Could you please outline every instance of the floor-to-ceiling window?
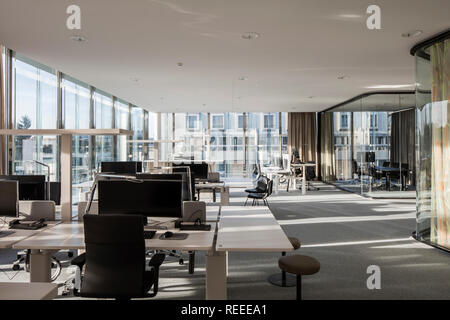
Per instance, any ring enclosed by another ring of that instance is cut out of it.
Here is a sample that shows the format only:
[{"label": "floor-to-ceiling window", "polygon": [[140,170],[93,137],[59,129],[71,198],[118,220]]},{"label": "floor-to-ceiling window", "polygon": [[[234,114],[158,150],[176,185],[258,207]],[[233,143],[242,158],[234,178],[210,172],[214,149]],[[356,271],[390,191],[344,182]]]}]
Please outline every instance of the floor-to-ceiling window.
[{"label": "floor-to-ceiling window", "polygon": [[[86,129],[90,128],[90,89],[88,85],[81,82],[68,76],[64,75],[61,81],[62,103],[62,116],[65,129]],[[73,188],[72,193],[76,202],[83,185],[92,180],[91,147],[92,149],[91,141],[89,136],[80,136],[76,135],[72,137],[72,178]]]},{"label": "floor-to-ceiling window", "polygon": [[[18,54],[14,54],[12,61],[13,70],[12,89],[14,127],[18,129],[30,129],[51,128],[53,129],[57,127],[57,79],[56,72],[50,68],[46,67],[28,59]],[[12,170],[14,174],[47,174],[47,167],[35,162],[38,161],[50,167],[50,177],[54,182],[58,177],[58,145],[56,136],[15,136],[13,146]]]},{"label": "floor-to-ceiling window", "polygon": [[131,111],[131,128],[133,131],[133,136],[132,151],[131,155],[132,155],[131,159],[135,161],[140,161],[144,160],[144,143],[138,143],[135,141],[144,140],[144,111],[140,108],[132,106]]},{"label": "floor-to-ceiling window", "polygon": [[[94,123],[96,129],[108,129],[113,128],[113,103],[112,96],[108,94],[96,89],[93,96],[94,106],[94,115],[95,119]],[[106,161],[114,161],[114,141],[113,136],[108,136],[95,136],[95,160],[94,164],[96,169],[99,170],[101,162]]]},{"label": "floor-to-ceiling window", "polygon": [[[116,99],[114,103],[115,121],[115,127],[121,129],[130,130],[130,115],[129,104],[122,100]],[[116,137],[117,142],[116,145],[116,160],[121,161],[127,161],[128,159],[129,150],[130,146],[128,141],[129,137],[122,135]]]}]

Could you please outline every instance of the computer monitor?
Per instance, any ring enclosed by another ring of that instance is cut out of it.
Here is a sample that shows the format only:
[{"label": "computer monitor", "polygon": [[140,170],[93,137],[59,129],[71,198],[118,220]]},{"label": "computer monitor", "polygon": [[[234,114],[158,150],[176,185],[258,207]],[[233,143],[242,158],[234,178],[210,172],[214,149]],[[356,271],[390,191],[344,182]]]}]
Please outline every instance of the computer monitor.
[{"label": "computer monitor", "polygon": [[46,175],[0,175],[0,180],[4,180],[17,181],[19,182],[19,200],[46,200]]},{"label": "computer monitor", "polygon": [[104,173],[125,174],[135,174],[139,172],[142,172],[142,162],[132,161],[116,161],[114,162],[102,162],[101,165],[101,172]]},{"label": "computer monitor", "polygon": [[18,217],[18,203],[19,183],[18,181],[4,180],[0,180],[0,216],[13,217]]},{"label": "computer monitor", "polygon": [[209,169],[208,164],[204,162],[200,163],[185,163],[181,162],[183,163],[173,163],[173,167],[185,166],[189,166],[191,171],[191,174],[194,179],[203,180],[207,180],[208,178],[208,173]]},{"label": "computer monitor", "polygon": [[146,173],[142,173],[136,174],[136,178],[142,180],[167,180],[182,181],[182,200],[185,201],[190,201],[191,199],[189,192],[190,188],[188,181],[187,174],[186,172],[177,172],[179,173],[166,174]]},{"label": "computer monitor", "polygon": [[98,181],[98,200],[99,214],[139,214],[148,217],[159,217],[182,218],[182,180],[138,180],[134,181],[126,180],[110,180],[102,181]]}]

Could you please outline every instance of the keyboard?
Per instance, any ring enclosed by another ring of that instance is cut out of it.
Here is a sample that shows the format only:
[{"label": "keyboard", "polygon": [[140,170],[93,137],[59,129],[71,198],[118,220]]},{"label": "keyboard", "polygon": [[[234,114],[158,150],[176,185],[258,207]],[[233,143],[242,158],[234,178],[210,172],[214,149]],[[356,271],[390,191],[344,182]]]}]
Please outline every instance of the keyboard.
[{"label": "keyboard", "polygon": [[152,239],[156,233],[156,231],[152,230],[144,230],[144,239]]}]

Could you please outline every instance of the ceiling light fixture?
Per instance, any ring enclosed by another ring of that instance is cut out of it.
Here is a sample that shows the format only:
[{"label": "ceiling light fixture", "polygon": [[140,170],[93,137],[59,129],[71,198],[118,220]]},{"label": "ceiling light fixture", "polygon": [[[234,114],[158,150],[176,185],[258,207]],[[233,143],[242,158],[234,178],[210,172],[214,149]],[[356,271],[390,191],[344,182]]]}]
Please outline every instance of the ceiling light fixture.
[{"label": "ceiling light fixture", "polygon": [[341,75],[337,77],[337,79],[342,80],[350,78],[350,76],[346,75]]},{"label": "ceiling light fixture", "polygon": [[178,62],[177,65],[178,67],[182,67],[184,65],[183,62]]},{"label": "ceiling light fixture", "polygon": [[248,78],[243,76],[244,77],[239,77],[238,80],[243,81],[248,80]]},{"label": "ceiling light fixture", "polygon": [[421,35],[423,32],[422,30],[416,29],[418,30],[414,30],[402,33],[402,35],[401,36],[405,38],[414,37]]},{"label": "ceiling light fixture", "polygon": [[86,42],[87,40],[87,38],[83,36],[79,35],[71,35],[69,38],[74,41],[77,42]]},{"label": "ceiling light fixture", "polygon": [[139,78],[131,78],[131,81],[136,83],[139,82]]},{"label": "ceiling light fixture", "polygon": [[260,34],[256,32],[247,32],[241,35],[242,40],[243,39],[248,40],[252,40],[256,39],[260,37]]}]

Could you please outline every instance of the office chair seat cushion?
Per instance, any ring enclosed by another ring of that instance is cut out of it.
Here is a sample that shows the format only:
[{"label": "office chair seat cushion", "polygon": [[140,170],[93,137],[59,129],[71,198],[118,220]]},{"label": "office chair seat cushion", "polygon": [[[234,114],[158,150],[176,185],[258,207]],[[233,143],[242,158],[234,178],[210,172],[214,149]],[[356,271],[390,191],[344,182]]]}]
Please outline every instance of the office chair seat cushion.
[{"label": "office chair seat cushion", "polygon": [[264,193],[249,193],[248,197],[254,199],[263,199],[266,195],[265,191]]},{"label": "office chair seat cushion", "polygon": [[317,273],[320,269],[320,263],[314,258],[309,256],[301,255],[291,255],[287,256],[279,258],[279,265],[280,269],[288,273],[299,275],[311,275]]},{"label": "office chair seat cushion", "polygon": [[252,188],[250,189],[245,189],[245,192],[250,193],[264,193],[267,191],[259,188]]},{"label": "office chair seat cushion", "polygon": [[85,253],[84,253],[80,255],[71,260],[71,265],[73,265],[77,266],[81,269],[85,263],[86,261]]}]

